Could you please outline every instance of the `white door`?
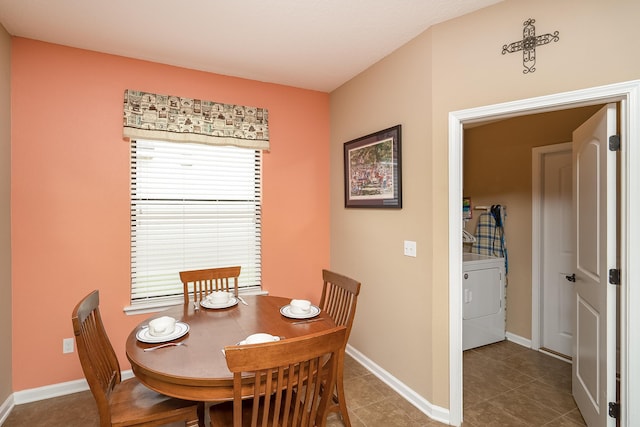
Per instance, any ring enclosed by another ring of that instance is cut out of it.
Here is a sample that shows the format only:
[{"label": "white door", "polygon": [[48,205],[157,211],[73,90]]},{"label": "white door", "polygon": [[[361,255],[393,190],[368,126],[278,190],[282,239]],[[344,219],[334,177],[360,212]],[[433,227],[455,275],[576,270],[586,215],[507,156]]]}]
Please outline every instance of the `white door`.
[{"label": "white door", "polygon": [[541,215],[542,223],[542,281],[541,286],[543,303],[541,347],[571,358],[575,324],[575,287],[573,282],[566,279],[574,271],[575,255],[573,234],[572,191],[572,150],[545,153],[543,160],[542,209]]},{"label": "white door", "polygon": [[608,403],[616,400],[615,387],[616,285],[609,284],[609,270],[617,268],[616,259],[616,152],[608,150],[609,136],[616,134],[616,104],[608,104],[573,132],[574,201],[576,252],[575,276],[576,298],[576,330],[574,336],[573,378],[572,385],[574,398],[588,426],[615,426],[615,419],[608,416]]}]

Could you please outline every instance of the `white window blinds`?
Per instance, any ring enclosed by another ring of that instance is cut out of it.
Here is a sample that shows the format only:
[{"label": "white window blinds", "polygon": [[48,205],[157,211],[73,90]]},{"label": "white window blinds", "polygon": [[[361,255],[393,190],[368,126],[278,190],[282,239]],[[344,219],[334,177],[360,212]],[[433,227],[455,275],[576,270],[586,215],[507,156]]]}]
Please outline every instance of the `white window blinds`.
[{"label": "white window blinds", "polygon": [[143,140],[131,142],[131,297],[132,305],[157,301],[182,295],[182,284],[179,278],[179,271],[187,270],[240,265],[239,288],[259,287],[261,282],[261,151],[236,147]]}]

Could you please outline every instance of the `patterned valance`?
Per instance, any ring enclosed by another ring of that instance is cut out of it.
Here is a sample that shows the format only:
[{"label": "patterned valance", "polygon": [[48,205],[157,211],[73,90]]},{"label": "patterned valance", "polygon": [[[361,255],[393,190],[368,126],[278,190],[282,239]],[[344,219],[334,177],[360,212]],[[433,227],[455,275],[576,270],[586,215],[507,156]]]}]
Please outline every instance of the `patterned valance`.
[{"label": "patterned valance", "polygon": [[124,100],[123,136],[128,139],[151,139],[178,142],[191,142],[218,145],[228,145],[256,149],[269,150],[268,111],[263,108],[233,105],[190,98],[157,94],[125,89]]}]

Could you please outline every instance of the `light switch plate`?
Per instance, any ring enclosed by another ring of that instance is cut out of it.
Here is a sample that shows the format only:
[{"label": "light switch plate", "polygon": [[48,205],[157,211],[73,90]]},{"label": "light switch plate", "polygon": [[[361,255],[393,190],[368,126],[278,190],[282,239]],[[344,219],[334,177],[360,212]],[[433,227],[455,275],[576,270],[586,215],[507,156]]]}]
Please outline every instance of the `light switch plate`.
[{"label": "light switch plate", "polygon": [[411,241],[405,240],[404,243],[404,255],[407,256],[411,257],[415,257],[417,256],[416,249],[416,243],[415,241]]}]

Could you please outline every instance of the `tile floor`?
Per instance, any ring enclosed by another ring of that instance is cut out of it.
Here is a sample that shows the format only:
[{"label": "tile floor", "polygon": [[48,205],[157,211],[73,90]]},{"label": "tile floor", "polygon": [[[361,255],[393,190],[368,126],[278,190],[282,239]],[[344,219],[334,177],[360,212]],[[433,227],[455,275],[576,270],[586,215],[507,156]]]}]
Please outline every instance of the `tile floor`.
[{"label": "tile floor", "polygon": [[463,427],[498,426],[546,426],[551,427],[568,426],[586,426],[571,394],[571,364],[566,362],[508,341],[498,343],[466,351],[463,356],[464,374]]},{"label": "tile floor", "polygon": [[[567,363],[506,341],[464,352],[464,427],[507,426],[585,426],[571,395],[571,365]],[[420,427],[445,426],[427,417],[347,355],[345,362],[345,390],[353,427],[392,427],[397,426]],[[97,411],[90,391],[15,406],[2,427],[86,427],[99,425]],[[328,419],[328,427],[343,427],[340,417],[333,413]]]}]

